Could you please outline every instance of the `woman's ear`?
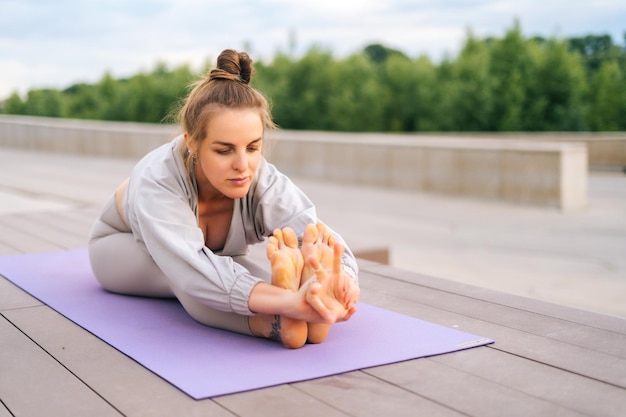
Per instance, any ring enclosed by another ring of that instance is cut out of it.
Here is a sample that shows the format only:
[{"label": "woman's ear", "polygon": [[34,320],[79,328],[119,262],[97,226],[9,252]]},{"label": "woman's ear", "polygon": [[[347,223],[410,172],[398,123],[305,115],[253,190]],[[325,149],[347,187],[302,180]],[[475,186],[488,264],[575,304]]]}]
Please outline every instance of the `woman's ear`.
[{"label": "woman's ear", "polygon": [[188,132],[184,132],[184,139],[186,147],[189,153],[193,153],[194,145],[193,147],[193,142],[190,135],[189,136]]}]

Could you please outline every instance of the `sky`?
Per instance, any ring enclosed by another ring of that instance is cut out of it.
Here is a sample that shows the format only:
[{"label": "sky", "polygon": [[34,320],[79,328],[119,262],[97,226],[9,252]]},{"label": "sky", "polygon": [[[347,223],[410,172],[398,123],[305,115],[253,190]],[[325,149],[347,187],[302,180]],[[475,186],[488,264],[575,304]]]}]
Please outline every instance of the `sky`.
[{"label": "sky", "polygon": [[138,72],[152,70],[159,61],[171,67],[186,64],[198,70],[227,48],[245,50],[254,58],[270,62],[277,52],[290,53],[300,56],[313,46],[324,48],[339,58],[361,51],[367,44],[378,43],[399,50],[414,58],[425,54],[436,62],[446,56],[454,57],[463,45],[469,30],[477,37],[502,37],[518,19],[524,36],[569,37],[610,34],[616,44],[623,45],[626,28],[626,2],[620,0],[320,0],[0,0],[0,100],[17,90],[21,95],[33,88],[64,88],[79,82],[98,82],[107,71],[114,77],[128,77]]}]

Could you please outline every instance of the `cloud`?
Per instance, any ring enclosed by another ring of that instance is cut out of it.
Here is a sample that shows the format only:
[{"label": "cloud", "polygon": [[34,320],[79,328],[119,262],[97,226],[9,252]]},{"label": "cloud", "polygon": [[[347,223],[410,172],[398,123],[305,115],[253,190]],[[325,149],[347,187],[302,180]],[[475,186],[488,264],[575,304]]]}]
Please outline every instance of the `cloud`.
[{"label": "cloud", "polygon": [[197,68],[225,48],[243,49],[245,45],[253,57],[272,58],[277,51],[289,51],[291,35],[296,41],[296,54],[304,53],[312,45],[320,45],[340,57],[355,52],[372,43],[381,43],[400,50],[413,57],[426,54],[436,61],[446,53],[454,55],[461,47],[469,28],[477,37],[502,36],[518,17],[525,35],[564,36],[610,33],[615,42],[623,42],[626,14],[622,0],[596,0],[592,6],[584,0],[480,0],[453,0],[444,2],[436,0],[363,0],[357,3],[332,0],[301,1],[297,0],[103,0],[95,2],[76,0],[2,0],[0,7],[0,97],[5,97],[12,91],[47,86],[61,88],[80,81],[95,82],[108,70],[115,76],[128,76],[140,70],[149,70],[160,60],[176,65],[188,63]]}]

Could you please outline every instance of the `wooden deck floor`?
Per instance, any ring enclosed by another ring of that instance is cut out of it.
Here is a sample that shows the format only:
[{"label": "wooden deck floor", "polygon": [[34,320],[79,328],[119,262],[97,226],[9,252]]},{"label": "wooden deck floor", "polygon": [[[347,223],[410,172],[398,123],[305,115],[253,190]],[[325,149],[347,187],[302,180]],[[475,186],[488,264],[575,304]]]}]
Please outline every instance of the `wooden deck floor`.
[{"label": "wooden deck floor", "polygon": [[[316,416],[622,416],[626,414],[626,320],[540,302],[400,270],[362,260],[361,286],[363,302],[496,340],[494,344],[465,351],[357,371],[330,377],[198,401],[194,400],[154,374],[0,277],[0,417],[15,416]],[[0,163],[0,192],[18,193],[25,198],[37,198],[32,209],[13,212],[0,210],[0,255],[41,252],[84,247],[89,229],[103,201],[117,183],[126,163],[74,157],[57,157],[48,166],[34,157]]]}]

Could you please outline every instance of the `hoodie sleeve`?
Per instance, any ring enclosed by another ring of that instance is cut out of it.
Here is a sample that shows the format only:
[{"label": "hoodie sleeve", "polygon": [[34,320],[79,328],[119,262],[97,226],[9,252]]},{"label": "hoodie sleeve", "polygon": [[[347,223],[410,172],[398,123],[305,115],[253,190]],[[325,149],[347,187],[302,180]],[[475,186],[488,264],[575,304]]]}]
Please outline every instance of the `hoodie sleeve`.
[{"label": "hoodie sleeve", "polygon": [[[255,237],[271,235],[274,229],[288,226],[294,230],[301,243],[304,230],[307,224],[320,222],[314,205],[301,189],[285,175],[278,171],[275,166],[263,160],[259,168],[258,177],[255,187],[249,198],[248,207],[249,215],[254,222]],[[358,267],[353,254],[343,238],[326,224],[326,227],[345,248],[342,264],[345,272],[358,282]]]}]

